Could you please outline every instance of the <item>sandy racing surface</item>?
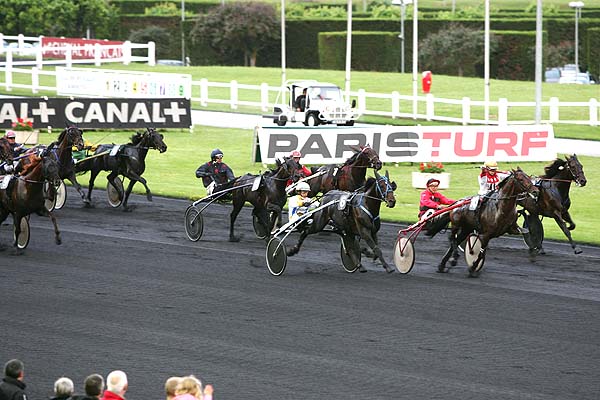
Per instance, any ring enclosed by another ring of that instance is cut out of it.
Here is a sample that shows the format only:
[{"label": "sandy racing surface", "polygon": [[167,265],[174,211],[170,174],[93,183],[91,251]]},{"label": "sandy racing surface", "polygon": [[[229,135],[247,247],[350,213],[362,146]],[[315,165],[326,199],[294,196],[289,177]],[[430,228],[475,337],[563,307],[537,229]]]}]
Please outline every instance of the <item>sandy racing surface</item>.
[{"label": "sandy racing surface", "polygon": [[[34,215],[31,219],[31,241],[25,255],[16,258],[10,249],[0,253],[0,321],[2,328],[0,363],[16,356],[25,362],[30,399],[49,398],[54,380],[62,375],[72,378],[80,391],[84,377],[94,372],[105,375],[115,368],[129,373],[129,399],[161,399],[166,377],[193,373],[215,386],[215,398],[278,399],[306,398],[325,399],[595,399],[600,398],[600,248],[584,246],[582,255],[574,255],[567,244],[547,242],[547,254],[531,265],[523,241],[513,236],[492,241],[480,279],[468,279],[464,260],[447,275],[434,272],[446,246],[445,234],[431,240],[421,234],[416,244],[416,264],[410,275],[386,274],[380,266],[364,259],[368,274],[348,274],[341,268],[339,238],[325,233],[309,237],[299,255],[290,258],[284,276],[272,277],[265,268],[265,243],[253,236],[250,209],[241,211],[236,233],[244,235],[240,243],[227,243],[230,205],[213,205],[204,213],[204,235],[199,242],[190,242],[185,235],[182,216],[190,201],[158,198],[151,203],[141,196],[132,196],[133,213],[109,208],[103,190],[95,192],[95,209],[84,209],[70,187],[66,207],[56,213],[64,244],[55,246],[50,221]],[[390,263],[395,236],[401,225],[384,223],[379,240]],[[0,241],[6,245],[12,238],[12,226],[0,226]]]}]

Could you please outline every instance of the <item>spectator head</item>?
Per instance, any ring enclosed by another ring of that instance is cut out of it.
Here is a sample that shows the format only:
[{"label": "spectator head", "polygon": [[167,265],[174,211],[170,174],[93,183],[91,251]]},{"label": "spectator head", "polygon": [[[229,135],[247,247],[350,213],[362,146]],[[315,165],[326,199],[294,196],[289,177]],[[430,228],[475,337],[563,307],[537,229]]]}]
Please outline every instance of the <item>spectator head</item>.
[{"label": "spectator head", "polygon": [[74,390],[74,385],[72,380],[66,377],[62,377],[55,381],[54,386],[54,392],[56,397],[69,397],[73,394]]},{"label": "spectator head", "polygon": [[104,380],[102,376],[98,374],[92,374],[85,378],[84,383],[85,392],[87,396],[92,397],[99,397],[102,393],[104,389]]},{"label": "spectator head", "polygon": [[128,386],[127,376],[125,372],[118,370],[116,370],[109,373],[106,380],[106,384],[107,390],[116,394],[120,395],[124,394],[127,390]]},{"label": "spectator head", "polygon": [[175,392],[178,385],[181,382],[182,378],[180,377],[169,377],[165,383],[165,391],[167,399],[168,400],[175,396]]},{"label": "spectator head", "polygon": [[202,397],[202,384],[200,380],[194,376],[190,375],[182,378],[177,386],[175,391],[176,395],[187,394],[193,395],[195,397],[201,399]]},{"label": "spectator head", "polygon": [[24,366],[23,362],[17,359],[13,359],[8,361],[5,365],[4,372],[6,377],[17,379],[22,379],[24,374]]}]

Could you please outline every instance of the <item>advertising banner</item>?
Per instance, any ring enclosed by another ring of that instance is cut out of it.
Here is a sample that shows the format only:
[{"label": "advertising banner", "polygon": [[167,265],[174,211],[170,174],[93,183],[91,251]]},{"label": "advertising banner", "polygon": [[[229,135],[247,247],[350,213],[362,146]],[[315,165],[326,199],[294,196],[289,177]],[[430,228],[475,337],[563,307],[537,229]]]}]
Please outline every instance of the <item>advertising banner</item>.
[{"label": "advertising banner", "polygon": [[56,67],[56,78],[57,94],[65,96],[104,97],[165,98],[191,98],[192,76],[188,74],[157,73],[99,69],[78,68]]},{"label": "advertising banner", "polygon": [[384,162],[425,162],[430,161],[453,162],[478,162],[490,158],[500,161],[547,161],[556,158],[553,128],[549,125],[476,126],[375,126],[347,128],[345,127],[301,128],[261,127],[256,130],[262,162],[273,163],[276,157],[289,154],[293,150],[298,150],[303,154],[302,162],[308,164],[342,163],[354,153],[351,146],[368,144],[378,152],[380,160]]},{"label": "advertising banner", "polygon": [[[72,48],[71,54],[73,59],[93,59],[95,56],[95,44],[100,44],[102,46],[101,59],[108,59],[123,58],[123,52],[122,47],[103,47],[108,46],[122,45],[125,42],[119,41],[113,41],[93,39],[67,38],[53,37],[42,37],[41,45],[44,49],[43,54],[43,58],[66,59],[66,46],[71,44]],[[54,49],[47,49],[51,47]]]},{"label": "advertising banner", "polygon": [[11,124],[19,118],[33,121],[33,128],[44,129],[51,127],[55,129],[74,124],[81,128],[95,128],[132,129],[149,127],[164,128],[189,128],[191,124],[190,100],[178,98],[154,99],[107,99],[85,98],[74,99],[58,98],[0,98],[0,129],[11,129]]}]

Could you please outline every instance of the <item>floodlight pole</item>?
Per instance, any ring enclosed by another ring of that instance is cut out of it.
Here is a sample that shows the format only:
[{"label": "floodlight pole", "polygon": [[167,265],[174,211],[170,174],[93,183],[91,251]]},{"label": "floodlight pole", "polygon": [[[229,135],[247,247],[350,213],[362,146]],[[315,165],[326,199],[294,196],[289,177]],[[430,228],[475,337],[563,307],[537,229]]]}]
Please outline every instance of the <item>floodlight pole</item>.
[{"label": "floodlight pole", "polygon": [[535,111],[535,120],[536,124],[540,124],[541,120],[542,84],[542,58],[543,54],[542,43],[543,32],[542,29],[543,19],[542,0],[537,0],[536,11],[536,28],[535,61],[535,100],[536,104]]},{"label": "floodlight pole", "polygon": [[345,92],[346,102],[349,103],[350,101],[351,77],[351,55],[352,33],[352,0],[348,0],[347,11],[347,37],[346,60],[345,83]]},{"label": "floodlight pole", "polygon": [[285,0],[281,0],[281,66],[282,70],[281,75],[281,87],[284,88],[286,80],[286,49],[285,26]]},{"label": "floodlight pole", "polygon": [[485,0],[485,8],[484,39],[484,119],[486,124],[489,124],[489,112],[490,90],[490,7],[489,0]]},{"label": "floodlight pole", "polygon": [[418,0],[414,0],[413,5],[413,55],[412,70],[413,86],[412,90],[413,94],[413,119],[417,118],[418,105],[417,100],[417,88],[418,60]]},{"label": "floodlight pole", "polygon": [[185,15],[185,0],[182,0],[181,3],[181,57],[182,63],[184,66],[186,65],[185,60],[185,31],[184,27]]}]

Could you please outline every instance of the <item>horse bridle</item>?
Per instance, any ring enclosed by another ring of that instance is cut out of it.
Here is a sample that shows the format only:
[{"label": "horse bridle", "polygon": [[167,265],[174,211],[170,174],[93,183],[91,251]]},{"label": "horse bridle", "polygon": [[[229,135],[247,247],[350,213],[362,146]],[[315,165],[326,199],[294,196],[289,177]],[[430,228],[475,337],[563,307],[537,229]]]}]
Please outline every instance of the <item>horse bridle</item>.
[{"label": "horse bridle", "polygon": [[534,198],[538,197],[530,190],[536,185],[529,179],[530,184],[528,186],[516,177],[516,173],[521,172],[523,175],[528,176],[522,171],[515,171],[517,172],[512,172],[510,176],[505,179],[513,178],[517,183],[520,187],[524,189],[524,191],[511,196],[497,198],[496,200],[506,200],[514,198],[517,198],[517,200],[521,200],[525,198],[525,196],[529,194]]}]

